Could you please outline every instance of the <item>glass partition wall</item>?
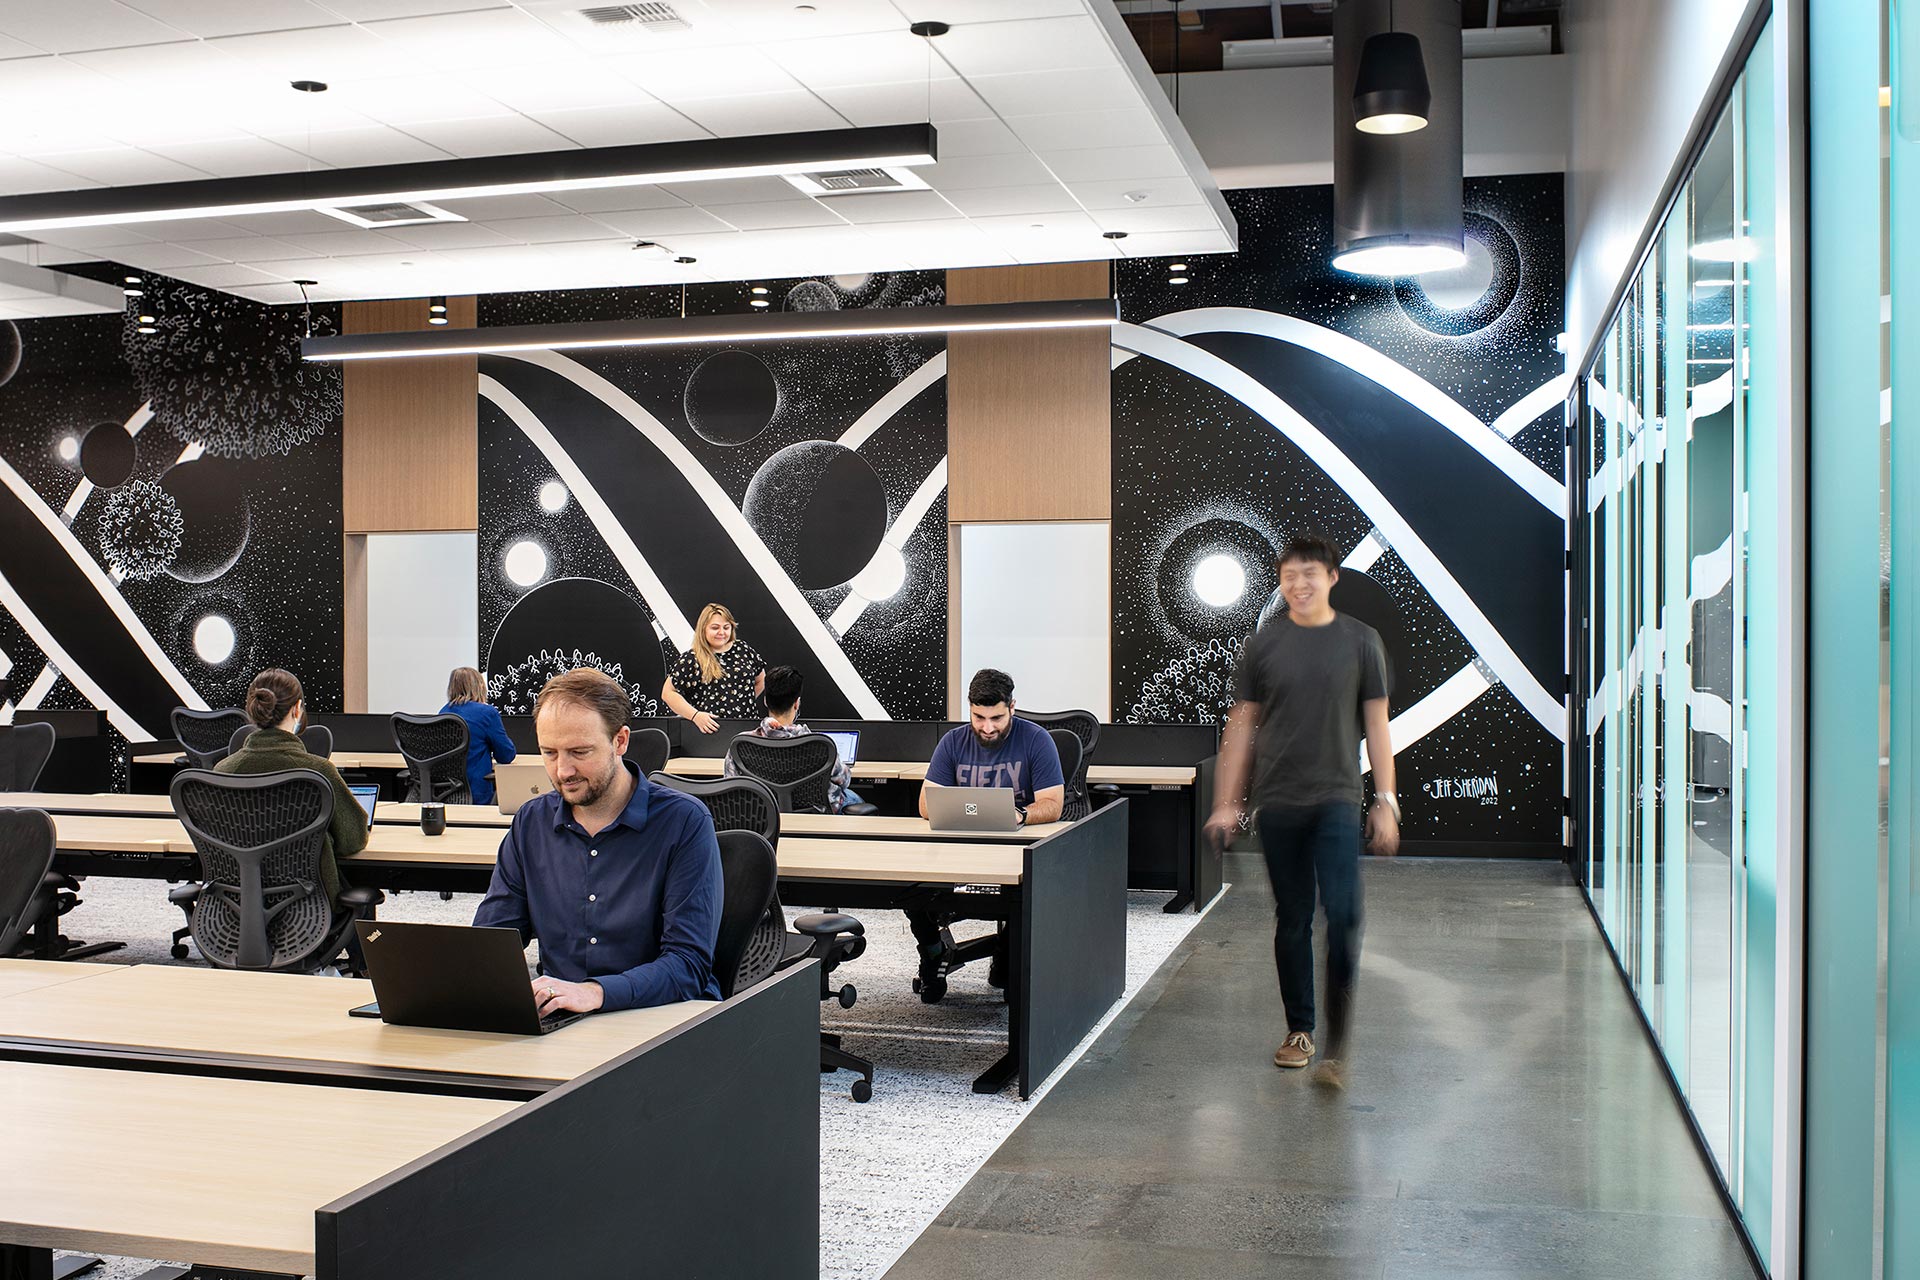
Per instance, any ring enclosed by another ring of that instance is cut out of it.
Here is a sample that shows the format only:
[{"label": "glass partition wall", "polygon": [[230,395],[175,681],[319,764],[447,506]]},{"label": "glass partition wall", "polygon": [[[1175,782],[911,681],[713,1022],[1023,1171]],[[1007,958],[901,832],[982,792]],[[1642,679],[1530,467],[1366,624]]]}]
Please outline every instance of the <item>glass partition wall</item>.
[{"label": "glass partition wall", "polygon": [[1584,770],[1579,866],[1590,901],[1753,1241],[1765,1255],[1772,1198],[1774,1071],[1774,813],[1771,787],[1754,785],[1757,742],[1767,740],[1772,684],[1745,678],[1749,669],[1772,669],[1774,579],[1782,552],[1776,532],[1751,514],[1772,509],[1779,329],[1774,315],[1771,28],[1758,43],[1582,381],[1577,454],[1584,481],[1575,543],[1586,596],[1583,623]]}]

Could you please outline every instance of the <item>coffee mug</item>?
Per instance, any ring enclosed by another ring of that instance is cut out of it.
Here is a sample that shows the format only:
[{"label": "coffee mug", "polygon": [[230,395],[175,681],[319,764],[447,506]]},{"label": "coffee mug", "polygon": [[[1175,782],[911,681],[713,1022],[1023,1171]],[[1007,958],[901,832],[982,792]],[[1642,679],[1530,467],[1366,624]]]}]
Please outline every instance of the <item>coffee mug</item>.
[{"label": "coffee mug", "polygon": [[420,823],[423,833],[430,836],[442,835],[446,829],[446,816],[444,802],[428,801],[420,805]]}]

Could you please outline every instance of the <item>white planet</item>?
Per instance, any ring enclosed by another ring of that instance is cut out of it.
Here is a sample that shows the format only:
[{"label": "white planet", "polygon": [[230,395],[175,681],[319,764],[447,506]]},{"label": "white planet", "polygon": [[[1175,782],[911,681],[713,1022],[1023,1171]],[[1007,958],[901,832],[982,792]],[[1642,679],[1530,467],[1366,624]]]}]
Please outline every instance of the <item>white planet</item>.
[{"label": "white planet", "polygon": [[1192,573],[1192,585],[1195,593],[1205,604],[1216,608],[1225,608],[1237,603],[1245,594],[1247,578],[1245,566],[1237,557],[1223,553],[1215,553],[1202,558],[1195,566]]},{"label": "white planet", "polygon": [[224,663],[233,656],[237,640],[236,632],[230,620],[217,614],[210,614],[201,618],[195,625],[192,644],[196,653],[207,664],[216,666]]},{"label": "white planet", "polygon": [[869,562],[848,584],[852,593],[870,601],[881,601],[892,597],[904,585],[906,577],[906,565],[901,551],[890,543],[882,542]]},{"label": "white planet", "polygon": [[548,569],[548,558],[545,549],[537,543],[530,540],[521,540],[511,545],[505,554],[503,561],[504,572],[512,582],[521,587],[531,587],[538,583],[546,576]]},{"label": "white planet", "polygon": [[550,513],[557,513],[564,509],[570,496],[567,486],[557,478],[544,483],[540,488],[538,494],[538,502],[542,509]]}]

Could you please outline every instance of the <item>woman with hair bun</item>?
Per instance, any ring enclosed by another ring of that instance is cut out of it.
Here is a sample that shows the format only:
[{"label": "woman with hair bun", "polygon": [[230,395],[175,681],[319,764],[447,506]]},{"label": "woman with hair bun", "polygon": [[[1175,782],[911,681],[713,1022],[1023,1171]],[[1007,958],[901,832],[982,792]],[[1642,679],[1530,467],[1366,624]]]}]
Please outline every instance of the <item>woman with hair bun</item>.
[{"label": "woman with hair bun", "polygon": [[335,859],[360,852],[368,841],[367,815],[332,761],[308,753],[298,734],[306,725],[303,689],[298,679],[289,672],[278,668],[262,671],[251,683],[243,710],[257,730],[245,739],[240,749],[221,760],[214,768],[218,773],[247,775],[306,768],[327,777],[334,793],[332,819],[320,864],[322,882],[330,898],[337,904],[342,883]]}]

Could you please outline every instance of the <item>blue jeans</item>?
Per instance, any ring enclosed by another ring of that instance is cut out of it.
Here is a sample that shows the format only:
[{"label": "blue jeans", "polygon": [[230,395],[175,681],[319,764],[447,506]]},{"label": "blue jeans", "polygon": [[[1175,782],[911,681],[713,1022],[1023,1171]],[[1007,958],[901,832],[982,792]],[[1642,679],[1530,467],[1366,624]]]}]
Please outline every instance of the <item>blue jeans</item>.
[{"label": "blue jeans", "polygon": [[1363,813],[1359,805],[1342,802],[1299,808],[1262,807],[1256,822],[1276,901],[1274,955],[1289,1031],[1314,1032],[1316,1020],[1312,927],[1317,897],[1326,910],[1328,937],[1328,1056],[1337,1058],[1346,1041],[1359,954],[1362,898],[1359,876]]}]

